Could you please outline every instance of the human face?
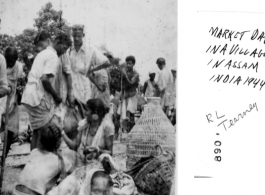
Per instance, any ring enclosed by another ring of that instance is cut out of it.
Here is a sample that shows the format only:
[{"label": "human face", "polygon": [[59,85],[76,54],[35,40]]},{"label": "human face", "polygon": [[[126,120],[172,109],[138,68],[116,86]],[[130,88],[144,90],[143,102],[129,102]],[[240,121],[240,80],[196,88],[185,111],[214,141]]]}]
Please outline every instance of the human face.
[{"label": "human face", "polygon": [[94,127],[99,125],[100,121],[99,116],[96,114],[92,113],[92,112],[88,106],[87,108],[86,114],[87,120],[87,122],[91,124],[90,125]]},{"label": "human face", "polygon": [[49,41],[39,41],[37,45],[36,46],[35,51],[38,53],[42,51],[48,47],[49,45]]},{"label": "human face", "polygon": [[56,50],[57,54],[59,57],[65,53],[67,51],[68,47],[66,44],[58,44],[53,48]]},{"label": "human face", "polygon": [[157,64],[159,69],[162,70],[164,68],[164,64],[159,63]]},{"label": "human face", "polygon": [[95,177],[97,178],[94,178],[92,183],[94,184],[91,187],[91,194],[94,195],[112,195],[113,193],[112,194],[113,189],[112,187],[108,185],[108,181],[109,182],[107,178],[99,177]]},{"label": "human face", "polygon": [[74,31],[72,35],[73,37],[74,45],[77,46],[81,46],[83,42],[83,38],[84,36],[83,31],[79,30],[75,31]]},{"label": "human face", "polygon": [[156,75],[157,74],[153,73],[149,75],[151,81],[154,81]]},{"label": "human face", "polygon": [[132,61],[128,61],[127,64],[127,69],[131,71],[133,70],[134,65]]},{"label": "human face", "polygon": [[87,109],[85,114],[87,118],[87,122],[90,122],[88,123],[92,122],[92,112],[88,106],[85,108]]}]

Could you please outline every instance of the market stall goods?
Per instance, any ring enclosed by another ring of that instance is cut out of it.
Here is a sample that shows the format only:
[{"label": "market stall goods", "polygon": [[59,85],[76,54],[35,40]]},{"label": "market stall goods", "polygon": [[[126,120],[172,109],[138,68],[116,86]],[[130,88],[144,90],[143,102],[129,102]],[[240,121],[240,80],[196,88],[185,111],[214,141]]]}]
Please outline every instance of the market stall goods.
[{"label": "market stall goods", "polygon": [[161,146],[157,145],[156,148],[160,148],[161,153],[157,156],[152,156],[140,159],[131,169],[132,170],[127,171],[127,174],[131,175],[135,182],[135,185],[142,191],[150,195],[169,195],[171,191],[172,186],[174,183],[172,182],[174,177],[175,169],[175,156],[174,152],[170,151],[165,151]]}]

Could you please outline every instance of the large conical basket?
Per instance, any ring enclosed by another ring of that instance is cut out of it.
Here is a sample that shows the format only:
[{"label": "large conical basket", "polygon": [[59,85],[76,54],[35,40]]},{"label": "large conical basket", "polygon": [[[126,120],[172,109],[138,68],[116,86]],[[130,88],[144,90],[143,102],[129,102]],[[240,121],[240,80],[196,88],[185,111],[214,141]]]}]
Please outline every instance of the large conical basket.
[{"label": "large conical basket", "polygon": [[175,147],[176,143],[175,136],[175,130],[173,126],[163,111],[160,105],[160,98],[155,97],[147,98],[147,103],[144,107],[144,110],[141,117],[137,121],[135,125],[128,135],[127,140],[127,149],[126,153],[127,157],[126,166],[127,166],[127,170],[131,168],[140,158],[145,157],[152,155],[158,155],[158,151],[155,148],[156,145],[160,145],[166,150],[175,152]]}]

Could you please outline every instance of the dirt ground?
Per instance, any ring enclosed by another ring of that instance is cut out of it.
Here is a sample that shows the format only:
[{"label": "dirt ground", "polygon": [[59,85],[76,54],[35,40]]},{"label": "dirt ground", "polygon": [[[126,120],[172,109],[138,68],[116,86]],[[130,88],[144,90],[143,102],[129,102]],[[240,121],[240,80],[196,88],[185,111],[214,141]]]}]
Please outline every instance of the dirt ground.
[{"label": "dirt ground", "polygon": [[22,167],[18,168],[10,167],[6,167],[4,173],[4,175],[3,188],[1,195],[12,195],[12,189],[15,183],[16,183],[19,176],[23,168]]}]

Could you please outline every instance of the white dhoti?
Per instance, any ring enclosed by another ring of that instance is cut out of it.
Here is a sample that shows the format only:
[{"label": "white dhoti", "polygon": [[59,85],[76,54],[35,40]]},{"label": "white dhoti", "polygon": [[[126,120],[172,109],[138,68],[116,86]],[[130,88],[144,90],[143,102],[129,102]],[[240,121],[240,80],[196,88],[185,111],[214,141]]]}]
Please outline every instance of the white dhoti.
[{"label": "white dhoti", "polygon": [[122,116],[121,117],[122,119],[126,119],[126,112],[128,111],[134,114],[137,110],[138,100],[137,95],[135,95],[126,99],[122,99],[124,100],[119,104],[118,111],[117,113]]}]

